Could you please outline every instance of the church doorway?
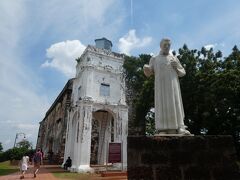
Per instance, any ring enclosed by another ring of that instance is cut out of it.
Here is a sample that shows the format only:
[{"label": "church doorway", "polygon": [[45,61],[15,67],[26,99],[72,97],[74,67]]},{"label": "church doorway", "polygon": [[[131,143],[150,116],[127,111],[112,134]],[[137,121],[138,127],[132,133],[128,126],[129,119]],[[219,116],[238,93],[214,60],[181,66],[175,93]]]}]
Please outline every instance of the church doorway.
[{"label": "church doorway", "polygon": [[113,115],[109,112],[105,110],[99,110],[94,112],[93,113],[92,123],[91,142],[91,149],[90,164],[93,165],[102,165],[106,164],[107,158],[107,152],[108,144],[109,142],[113,142],[114,136],[114,120]]}]

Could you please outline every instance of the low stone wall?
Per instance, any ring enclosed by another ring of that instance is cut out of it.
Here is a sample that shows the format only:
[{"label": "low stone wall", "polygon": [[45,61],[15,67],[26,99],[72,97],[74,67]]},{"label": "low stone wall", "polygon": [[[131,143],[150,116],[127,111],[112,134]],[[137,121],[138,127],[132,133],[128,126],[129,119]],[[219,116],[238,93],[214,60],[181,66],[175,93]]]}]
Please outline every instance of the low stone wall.
[{"label": "low stone wall", "polygon": [[240,180],[239,168],[236,163],[236,152],[233,144],[233,140],[231,136],[194,136],[172,137],[160,136],[156,137],[136,136],[128,136],[128,179],[133,180],[152,180],[150,179],[159,180],[231,180]]}]

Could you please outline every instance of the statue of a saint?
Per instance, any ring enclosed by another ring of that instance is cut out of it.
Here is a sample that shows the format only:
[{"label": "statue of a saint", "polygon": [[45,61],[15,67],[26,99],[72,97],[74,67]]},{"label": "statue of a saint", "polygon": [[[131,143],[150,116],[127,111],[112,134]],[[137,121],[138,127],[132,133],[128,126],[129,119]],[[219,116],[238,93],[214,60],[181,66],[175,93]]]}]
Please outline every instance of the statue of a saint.
[{"label": "statue of a saint", "polygon": [[184,111],[182,101],[179,81],[178,77],[183,77],[186,73],[184,69],[177,58],[169,53],[171,43],[169,39],[162,39],[160,43],[160,54],[150,59],[149,65],[144,65],[144,73],[147,77],[153,74],[155,75],[155,126],[157,133],[164,134],[179,134],[190,135],[190,132],[187,130],[183,120],[184,118]]}]

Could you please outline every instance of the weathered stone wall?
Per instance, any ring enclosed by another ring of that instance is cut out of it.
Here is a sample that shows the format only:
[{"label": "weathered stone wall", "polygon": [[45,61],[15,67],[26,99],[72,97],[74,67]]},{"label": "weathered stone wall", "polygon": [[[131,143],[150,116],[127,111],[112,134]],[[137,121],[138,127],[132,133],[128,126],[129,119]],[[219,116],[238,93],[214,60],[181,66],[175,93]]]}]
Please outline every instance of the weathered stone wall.
[{"label": "weathered stone wall", "polygon": [[160,137],[130,136],[128,139],[128,179],[133,180],[148,180],[152,179],[157,180],[220,180],[239,180],[240,178],[239,169],[236,163],[236,152],[233,144],[233,140],[231,136],[195,136],[173,137]]},{"label": "weathered stone wall", "polygon": [[72,91],[72,79],[67,82],[67,83],[52,105],[47,112],[44,118],[40,123],[39,131],[38,135],[38,139],[36,147],[42,149],[44,153],[44,156],[48,156],[48,152],[51,151],[53,152],[54,156],[59,155],[57,156],[63,157],[64,153],[65,143],[65,138],[67,123],[67,116],[68,112],[67,110],[70,104],[71,97]]}]

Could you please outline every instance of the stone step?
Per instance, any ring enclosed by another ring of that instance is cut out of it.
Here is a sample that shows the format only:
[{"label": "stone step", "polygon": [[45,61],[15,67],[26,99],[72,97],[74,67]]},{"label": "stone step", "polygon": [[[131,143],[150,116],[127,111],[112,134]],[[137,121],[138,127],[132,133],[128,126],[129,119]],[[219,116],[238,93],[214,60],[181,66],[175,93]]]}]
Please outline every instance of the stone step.
[{"label": "stone step", "polygon": [[[100,177],[100,179],[98,180],[102,179],[100,180],[127,180],[128,179],[127,176],[118,176],[114,177],[108,176],[110,177]],[[97,180],[97,179],[96,178],[96,180]]]},{"label": "stone step", "polygon": [[123,176],[127,177],[127,172],[125,171],[106,171],[101,173],[101,177],[110,177]]},{"label": "stone step", "polygon": [[99,173],[104,172],[108,169],[112,168],[112,165],[108,165],[106,168],[106,165],[91,165],[91,168],[93,168],[95,173],[101,174]]}]

